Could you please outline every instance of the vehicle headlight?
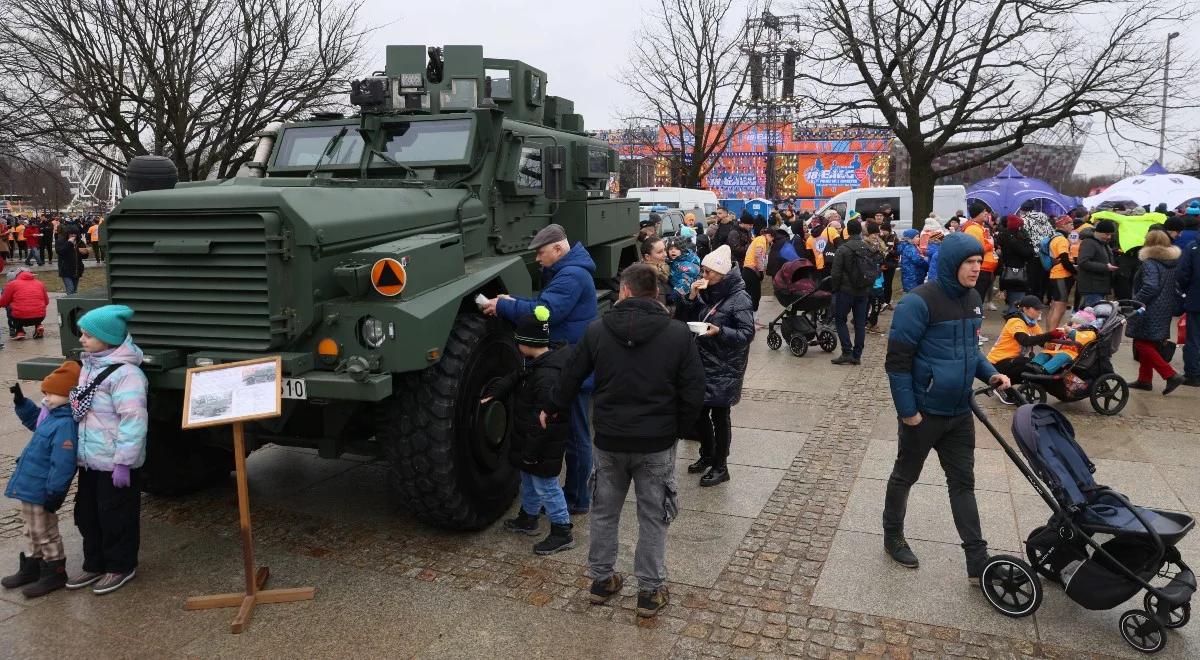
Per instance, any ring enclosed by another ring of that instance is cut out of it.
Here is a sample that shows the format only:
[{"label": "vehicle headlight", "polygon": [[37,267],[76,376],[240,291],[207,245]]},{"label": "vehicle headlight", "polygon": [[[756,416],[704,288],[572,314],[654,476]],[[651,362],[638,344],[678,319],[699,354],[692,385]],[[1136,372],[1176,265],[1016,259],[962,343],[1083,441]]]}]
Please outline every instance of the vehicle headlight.
[{"label": "vehicle headlight", "polygon": [[366,316],[360,319],[358,327],[358,333],[360,341],[366,348],[376,349],[382,346],[387,337],[384,321],[370,316]]}]

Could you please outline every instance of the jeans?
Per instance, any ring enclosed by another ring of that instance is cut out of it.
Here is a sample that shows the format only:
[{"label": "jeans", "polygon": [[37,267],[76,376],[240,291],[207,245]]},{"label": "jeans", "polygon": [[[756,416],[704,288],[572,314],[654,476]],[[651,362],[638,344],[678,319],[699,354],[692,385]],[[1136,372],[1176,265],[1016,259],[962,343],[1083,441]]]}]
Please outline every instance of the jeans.
[{"label": "jeans", "polygon": [[25,263],[27,265],[32,265],[31,262],[36,260],[39,266],[44,265],[44,260],[37,246],[29,246]]},{"label": "jeans", "polygon": [[652,453],[612,452],[595,449],[595,470],[592,475],[593,505],[590,516],[590,545],[588,559],[588,576],[594,580],[607,580],[612,577],[619,550],[619,521],[631,481],[635,486],[638,528],[634,567],[640,590],[651,591],[660,588],[668,577],[665,558],[668,527],[678,512],[677,489],[675,477],[676,447]]},{"label": "jeans", "polygon": [[79,472],[74,514],[75,523],[83,538],[83,570],[89,572],[129,573],[137,567],[140,541],[140,492],[141,480],[140,469],[130,470],[131,486],[119,489],[112,484],[112,472],[81,468]]},{"label": "jeans", "polygon": [[930,450],[936,450],[946,478],[953,519],[966,555],[969,572],[981,569],[980,562],[986,558],[987,544],[983,537],[974,489],[974,416],[970,413],[949,417],[922,413],[923,421],[915,427],[899,423],[898,454],[887,485],[882,522],[885,535],[902,535],[909,494],[912,486],[918,479]]},{"label": "jeans", "polygon": [[521,471],[521,507],[523,512],[536,517],[544,506],[551,522],[555,524],[570,524],[570,518],[565,498],[557,477],[542,477]]},{"label": "jeans", "polygon": [[1082,307],[1090,307],[1104,300],[1105,294],[1099,293],[1084,293],[1082,296]]},{"label": "jeans", "polygon": [[588,478],[592,471],[592,440],[589,422],[589,413],[590,393],[581,392],[576,397],[571,408],[571,433],[565,449],[566,476],[564,490],[567,505],[571,512],[587,512],[590,507],[590,495],[588,485]]},{"label": "jeans", "polygon": [[705,406],[697,423],[697,431],[701,445],[699,451],[700,457],[709,459],[711,466],[724,469],[727,465],[727,460],[731,444],[731,408],[727,406],[721,407],[715,407]]},{"label": "jeans", "polygon": [[1200,379],[1200,312],[1190,312],[1186,313],[1186,341],[1183,347],[1184,375],[1190,379]]},{"label": "jeans", "polygon": [[72,294],[76,293],[79,279],[75,278],[61,277],[64,285],[64,290],[66,294]]},{"label": "jeans", "polygon": [[[861,358],[865,342],[866,327],[869,303],[869,296],[853,296],[838,291],[834,296],[833,304],[836,327],[843,355],[850,355],[855,358]],[[854,342],[852,346],[846,317],[853,311],[854,335]]]}]

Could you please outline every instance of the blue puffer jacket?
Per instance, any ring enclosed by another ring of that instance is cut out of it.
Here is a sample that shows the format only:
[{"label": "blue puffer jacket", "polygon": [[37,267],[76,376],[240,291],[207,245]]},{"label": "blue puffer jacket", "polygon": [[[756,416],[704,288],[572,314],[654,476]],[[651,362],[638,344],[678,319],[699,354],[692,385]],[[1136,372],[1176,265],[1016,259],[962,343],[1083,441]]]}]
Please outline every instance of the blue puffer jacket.
[{"label": "blue puffer jacket", "polygon": [[543,305],[550,309],[550,339],[555,342],[562,341],[573,344],[579,341],[590,322],[599,317],[593,275],[596,269],[595,263],[582,243],[576,243],[570,251],[549,268],[542,270],[542,287],[536,298],[499,299],[497,311],[500,317],[515,325],[524,315],[532,313],[536,306]]},{"label": "blue puffer jacket", "polygon": [[946,237],[940,246],[937,265],[938,279],[922,285],[904,296],[896,307],[889,336],[885,366],[895,407],[900,418],[911,417],[918,412],[952,417],[968,412],[972,386],[975,379],[987,381],[998,372],[979,351],[977,339],[982,322],[982,301],[978,293],[961,285],[957,277],[958,268],[969,256],[983,256],[982,245],[973,237],[959,232]]},{"label": "blue puffer jacket", "polygon": [[1176,283],[1179,290],[1185,296],[1183,300],[1183,309],[1189,312],[1200,312],[1200,242],[1193,242],[1189,247],[1183,250],[1176,272]]},{"label": "blue puffer jacket", "polygon": [[901,281],[903,290],[908,292],[924,283],[930,263],[920,253],[919,247],[910,241],[902,241],[899,248]]},{"label": "blue puffer jacket", "polygon": [[34,432],[30,442],[23,451],[5,491],[5,496],[22,502],[44,506],[47,510],[56,511],[61,506],[76,472],[77,425],[71,414],[70,406],[66,405],[51,409],[40,425],[35,425],[41,409],[29,399],[24,399],[16,408],[16,412],[23,425]]}]

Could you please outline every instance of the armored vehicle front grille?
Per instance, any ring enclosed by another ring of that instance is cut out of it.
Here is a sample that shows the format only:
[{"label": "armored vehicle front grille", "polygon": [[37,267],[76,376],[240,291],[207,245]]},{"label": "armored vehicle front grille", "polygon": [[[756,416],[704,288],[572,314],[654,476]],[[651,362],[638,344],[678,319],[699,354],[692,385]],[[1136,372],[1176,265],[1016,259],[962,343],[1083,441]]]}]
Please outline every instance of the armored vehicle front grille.
[{"label": "armored vehicle front grille", "polygon": [[265,225],[262,215],[252,213],[231,215],[118,215],[108,223],[108,260],[110,296],[114,303],[129,306],[136,311],[129,328],[138,345],[192,349],[259,350],[273,349],[273,340]]}]

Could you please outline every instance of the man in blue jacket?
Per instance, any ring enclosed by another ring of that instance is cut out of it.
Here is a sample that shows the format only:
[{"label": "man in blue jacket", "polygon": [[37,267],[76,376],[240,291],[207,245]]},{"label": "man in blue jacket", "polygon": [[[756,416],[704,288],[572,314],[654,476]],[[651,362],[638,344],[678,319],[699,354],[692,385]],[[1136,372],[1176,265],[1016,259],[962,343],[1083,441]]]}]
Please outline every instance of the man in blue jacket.
[{"label": "man in blue jacket", "polygon": [[[520,298],[503,295],[482,304],[483,313],[502,318],[515,325],[524,315],[531,314],[536,306],[544,306],[550,309],[550,338],[552,342],[578,343],[590,323],[599,316],[594,279],[596,265],[582,243],[571,245],[563,228],[557,224],[551,224],[539,231],[529,245],[542,269],[541,288],[536,298]],[[585,514],[590,509],[590,492],[587,485],[592,469],[591,435],[589,421],[589,399],[592,386],[590,378],[575,399],[571,411],[571,434],[565,450],[566,479],[564,493],[571,514]]]},{"label": "man in blue jacket", "polygon": [[1176,270],[1176,287],[1184,294],[1183,305],[1186,322],[1186,342],[1183,349],[1184,369],[1184,385],[1200,388],[1200,241],[1194,241],[1184,249]]},{"label": "man in blue jacket", "polygon": [[982,301],[975,287],[983,262],[983,247],[974,237],[958,232],[943,239],[937,258],[937,278],[907,293],[896,307],[890,332],[885,367],[899,420],[898,456],[888,482],[883,515],[884,548],[893,559],[906,567],[917,568],[919,562],[903,536],[903,526],[909,493],[930,451],[936,450],[946,476],[953,518],[965,552],[969,580],[976,583],[987,561],[987,543],[983,538],[974,491],[974,423],[969,404],[975,378],[1008,389],[1011,381],[995,369],[978,350],[978,337],[982,322]]}]

